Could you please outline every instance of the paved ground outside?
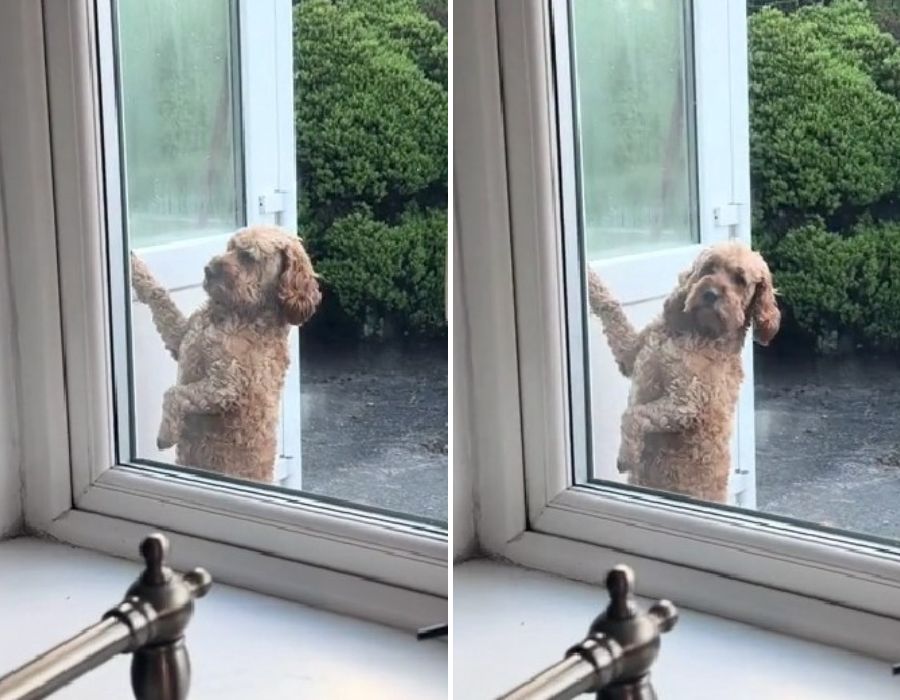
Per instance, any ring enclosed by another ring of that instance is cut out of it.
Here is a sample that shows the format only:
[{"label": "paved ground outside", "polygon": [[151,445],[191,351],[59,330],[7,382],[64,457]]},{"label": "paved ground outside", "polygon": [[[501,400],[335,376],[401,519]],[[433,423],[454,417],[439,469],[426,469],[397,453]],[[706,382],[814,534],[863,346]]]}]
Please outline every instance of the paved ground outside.
[{"label": "paved ground outside", "polygon": [[448,507],[448,425],[447,342],[423,343],[360,343],[348,342],[320,345],[304,340],[301,345],[302,430],[303,490],[387,510],[446,522]]},{"label": "paved ground outside", "polygon": [[896,358],[850,357],[797,360],[758,353],[755,360],[756,382],[757,503],[758,509],[854,531],[900,539],[900,362]]},{"label": "paved ground outside", "polygon": [[[853,531],[900,539],[900,436],[900,361],[892,358],[860,357],[796,359],[756,354],[756,413],[758,509]],[[304,490],[388,510],[444,521],[447,517],[448,458],[447,453],[447,356],[445,343],[417,344],[349,343],[321,346],[306,342],[302,352]]]}]

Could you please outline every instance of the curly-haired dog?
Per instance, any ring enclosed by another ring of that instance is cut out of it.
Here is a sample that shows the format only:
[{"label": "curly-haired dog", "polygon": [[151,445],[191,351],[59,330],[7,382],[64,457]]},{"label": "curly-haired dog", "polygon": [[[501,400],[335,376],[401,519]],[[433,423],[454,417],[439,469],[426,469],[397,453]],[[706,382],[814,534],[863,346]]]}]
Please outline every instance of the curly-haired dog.
[{"label": "curly-haired dog", "polygon": [[621,472],[631,472],[631,484],[674,492],[709,501],[725,502],[730,462],[729,440],[743,372],[740,358],[747,330],[752,323],[757,341],[766,346],[779,330],[780,318],[769,269],[762,257],[737,241],[718,244],[702,252],[690,269],[681,273],[676,288],[664,303],[663,315],[637,333],[594,271],[589,271],[589,300],[592,311],[601,318],[610,349],[623,375],[632,379],[628,406],[622,418],[618,467]]},{"label": "curly-haired dog", "polygon": [[204,288],[209,299],[187,319],[181,314],[166,290],[157,283],[143,261],[132,254],[132,284],[139,301],[149,305],[155,325],[167,349],[178,364],[177,383],[166,391],[157,443],[161,450],[177,444],[177,463],[242,478],[272,482],[276,455],[280,398],[289,362],[289,328],[306,322],[321,300],[317,277],[299,238],[275,227],[255,226],[238,231],[230,240],[225,253],[213,258],[205,268]]}]

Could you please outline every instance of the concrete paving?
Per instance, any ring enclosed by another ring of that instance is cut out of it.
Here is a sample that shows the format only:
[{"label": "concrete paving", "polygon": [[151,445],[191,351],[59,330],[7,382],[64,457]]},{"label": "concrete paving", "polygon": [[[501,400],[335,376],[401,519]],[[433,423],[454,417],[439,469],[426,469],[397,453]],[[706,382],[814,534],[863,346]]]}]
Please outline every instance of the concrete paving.
[{"label": "concrete paving", "polygon": [[426,343],[344,343],[320,345],[304,340],[301,344],[303,491],[442,522],[447,521],[448,489],[448,395],[446,342]]},{"label": "concrete paving", "polygon": [[[892,538],[900,538],[900,393],[900,361],[892,358],[858,357],[795,359],[759,352],[756,358],[757,505],[760,510],[838,528]],[[318,346],[307,341],[302,348],[303,454],[304,491],[446,523],[448,499],[447,414],[447,356],[445,343],[403,344],[348,343]]]},{"label": "concrete paving", "polygon": [[900,538],[900,365],[896,358],[858,357],[787,359],[760,352],[756,353],[756,383],[757,506],[761,510],[839,528],[892,538]]}]

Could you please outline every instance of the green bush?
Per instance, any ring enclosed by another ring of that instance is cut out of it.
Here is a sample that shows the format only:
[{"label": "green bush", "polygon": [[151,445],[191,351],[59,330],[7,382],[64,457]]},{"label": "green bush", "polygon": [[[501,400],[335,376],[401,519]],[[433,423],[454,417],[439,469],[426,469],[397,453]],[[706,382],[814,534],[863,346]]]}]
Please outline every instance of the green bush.
[{"label": "green bush", "polygon": [[774,269],[775,284],[783,298],[788,301],[793,321],[804,331],[821,343],[842,336],[861,346],[880,349],[894,349],[900,347],[900,223],[880,224],[859,224],[847,236],[829,232],[820,220],[791,230],[767,252]]},{"label": "green bush", "polygon": [[897,189],[900,181],[900,102],[896,99],[900,53],[895,40],[880,31],[862,1],[841,0],[826,6],[809,6],[789,14],[768,7],[750,17],[751,170],[755,206],[771,232],[783,223],[814,215],[832,215],[840,210],[869,206]]},{"label": "green bush", "polygon": [[[336,295],[342,308],[367,332],[385,326],[376,315],[389,314],[393,324],[415,332],[437,333],[443,329],[444,295],[415,287],[415,279],[426,285],[438,279],[443,289],[446,238],[447,162],[447,33],[424,13],[416,0],[302,0],[294,7],[297,163],[301,194],[298,204],[301,227],[326,286]],[[445,221],[436,247],[437,221]],[[415,210],[429,211],[413,223]],[[397,264],[414,264],[419,268],[397,269]]]},{"label": "green bush", "polygon": [[897,207],[900,193],[900,43],[878,26],[890,26],[898,12],[885,0],[836,0],[824,3],[794,0],[756,10],[749,18],[751,115],[751,169],[754,200],[754,242],[770,263],[786,314],[783,337],[813,339],[820,349],[834,349],[836,341],[869,348],[900,348],[900,262],[900,224]]},{"label": "green bush", "polygon": [[439,332],[445,326],[444,301],[447,219],[445,210],[435,209],[423,211],[413,207],[401,216],[395,226],[374,219],[370,210],[362,208],[334,222],[326,235],[326,243],[331,255],[320,264],[320,272],[326,280],[341,280],[336,291],[342,307],[358,319],[364,320],[366,334],[383,334],[385,323],[401,331],[429,335]]},{"label": "green bush", "polygon": [[862,0],[840,0],[827,6],[811,6],[797,14],[798,21],[803,22],[815,36],[821,40],[829,52],[863,71],[870,76],[880,91],[895,97],[900,96],[900,49],[894,37],[882,31],[870,7]]},{"label": "green bush", "polygon": [[867,0],[874,18],[881,28],[896,38],[900,38],[900,4],[895,0]]}]

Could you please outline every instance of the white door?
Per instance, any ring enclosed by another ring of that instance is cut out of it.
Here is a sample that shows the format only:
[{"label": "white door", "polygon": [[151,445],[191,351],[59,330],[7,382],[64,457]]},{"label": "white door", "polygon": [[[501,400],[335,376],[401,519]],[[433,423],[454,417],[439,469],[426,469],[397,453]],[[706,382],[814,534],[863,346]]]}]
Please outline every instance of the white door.
[{"label": "white door", "polygon": [[[120,125],[126,193],[123,206],[131,248],[144,259],[184,312],[191,313],[206,297],[202,289],[203,269],[210,257],[224,250],[229,236],[242,225],[270,223],[296,229],[296,183],[293,108],[292,0],[162,0],[152,3],[118,0],[116,4],[118,82],[121,108]],[[160,452],[155,444],[163,391],[174,382],[176,369],[154,329],[146,306],[133,305],[135,433],[131,450],[136,459],[171,463],[172,451]],[[296,329],[291,334],[291,365],[283,397],[276,478],[285,486],[301,488],[299,339]]]},{"label": "white door", "polygon": [[[732,237],[750,241],[746,33],[744,0],[571,0],[554,6],[554,28],[557,46],[569,46],[572,52],[557,51],[557,78],[562,162],[575,165],[562,168],[567,279],[579,279],[583,260],[597,271],[623,304],[631,320],[640,328],[661,312],[662,302],[675,286],[677,274],[688,267],[704,245]],[[625,408],[629,383],[618,372],[597,319],[589,320],[589,338],[570,337],[573,396],[573,425],[591,425],[586,435],[573,434],[577,479],[624,480],[616,468],[621,413]],[[729,481],[729,502],[747,507],[755,507],[752,353],[744,352],[748,377],[741,394],[733,446],[733,472]],[[579,377],[589,376],[590,402],[586,403]],[[580,285],[569,285],[568,294],[583,294]],[[578,407],[588,405],[589,415],[579,414]],[[573,319],[569,329],[583,327]],[[584,307],[573,298],[572,309]]]}]

